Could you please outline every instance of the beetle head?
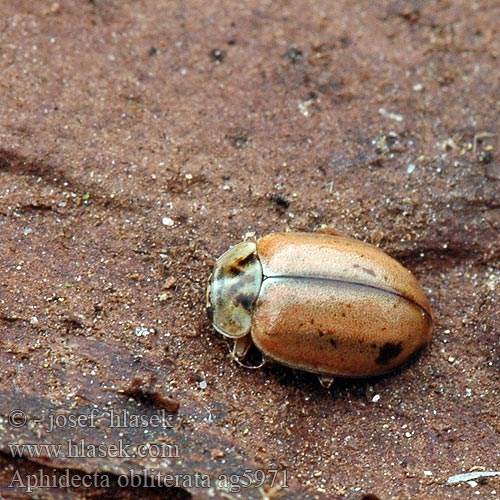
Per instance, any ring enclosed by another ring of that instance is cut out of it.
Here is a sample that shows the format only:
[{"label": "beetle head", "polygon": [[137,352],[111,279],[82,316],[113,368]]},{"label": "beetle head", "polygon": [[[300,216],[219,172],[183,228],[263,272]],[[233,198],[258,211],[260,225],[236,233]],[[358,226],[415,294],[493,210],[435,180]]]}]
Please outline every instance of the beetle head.
[{"label": "beetle head", "polygon": [[207,311],[215,329],[224,336],[232,338],[241,338],[250,332],[251,327],[253,306],[258,295],[263,278],[261,265],[257,257],[255,242],[243,242],[233,247],[223,254],[216,262],[207,290]]}]

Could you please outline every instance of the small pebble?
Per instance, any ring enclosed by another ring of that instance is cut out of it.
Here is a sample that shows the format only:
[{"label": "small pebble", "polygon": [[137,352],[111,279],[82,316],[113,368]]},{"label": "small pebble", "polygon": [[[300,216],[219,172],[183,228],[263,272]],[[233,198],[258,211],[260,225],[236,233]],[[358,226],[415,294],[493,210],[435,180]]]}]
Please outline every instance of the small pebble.
[{"label": "small pebble", "polygon": [[224,458],[225,454],[223,450],[218,449],[214,449],[211,454],[213,459]]},{"label": "small pebble", "polygon": [[402,115],[395,113],[389,112],[384,108],[379,108],[378,112],[381,116],[394,120],[398,122],[402,122],[404,118],[403,117]]},{"label": "small pebble", "polygon": [[146,337],[149,335],[150,331],[148,328],[144,327],[136,327],[135,330],[135,335],[139,337]]},{"label": "small pebble", "polygon": [[211,57],[213,61],[217,63],[221,63],[223,62],[225,57],[225,53],[223,50],[219,49],[213,49],[210,54]]}]

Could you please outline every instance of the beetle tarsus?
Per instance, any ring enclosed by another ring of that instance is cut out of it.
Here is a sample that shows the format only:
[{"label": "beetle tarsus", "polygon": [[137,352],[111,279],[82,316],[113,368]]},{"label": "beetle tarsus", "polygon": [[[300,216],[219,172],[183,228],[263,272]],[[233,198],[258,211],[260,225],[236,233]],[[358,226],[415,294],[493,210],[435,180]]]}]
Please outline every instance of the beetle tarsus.
[{"label": "beetle tarsus", "polygon": [[327,375],[318,375],[319,381],[321,385],[322,386],[327,389],[328,389],[331,387],[335,380],[335,377],[334,377]]}]

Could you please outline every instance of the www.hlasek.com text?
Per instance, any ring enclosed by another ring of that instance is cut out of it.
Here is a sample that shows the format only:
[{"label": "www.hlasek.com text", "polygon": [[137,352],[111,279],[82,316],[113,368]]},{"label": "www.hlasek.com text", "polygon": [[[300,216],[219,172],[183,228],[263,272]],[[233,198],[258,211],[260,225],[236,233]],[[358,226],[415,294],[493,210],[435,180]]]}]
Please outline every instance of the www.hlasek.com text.
[{"label": "www.hlasek.com text", "polygon": [[88,443],[83,439],[77,440],[69,439],[62,443],[57,444],[51,443],[9,443],[8,445],[10,452],[13,457],[46,458],[160,458],[164,459],[175,458],[180,458],[180,451],[178,445],[161,442],[157,443],[144,443],[136,445],[125,442],[122,438],[113,443],[100,444]]}]

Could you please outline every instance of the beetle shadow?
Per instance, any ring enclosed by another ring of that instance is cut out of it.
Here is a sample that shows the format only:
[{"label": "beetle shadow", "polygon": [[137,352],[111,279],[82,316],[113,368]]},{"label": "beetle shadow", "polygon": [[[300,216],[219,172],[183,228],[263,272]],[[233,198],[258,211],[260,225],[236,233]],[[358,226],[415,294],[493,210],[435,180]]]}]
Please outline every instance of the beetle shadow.
[{"label": "beetle shadow", "polygon": [[[391,381],[403,376],[417,364],[425,348],[422,348],[416,352],[403,363],[387,373],[374,376],[360,377],[335,377],[331,387],[327,388],[322,386],[320,382],[317,374],[304,371],[285,366],[269,360],[262,368],[268,378],[274,378],[280,386],[294,388],[305,392],[318,394],[322,392],[325,396],[328,394],[335,399],[371,400],[374,394],[373,390],[374,386],[386,385],[391,383]],[[253,346],[249,353],[254,361],[258,362],[259,356],[259,352],[253,352]]]}]

